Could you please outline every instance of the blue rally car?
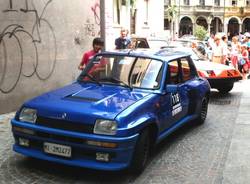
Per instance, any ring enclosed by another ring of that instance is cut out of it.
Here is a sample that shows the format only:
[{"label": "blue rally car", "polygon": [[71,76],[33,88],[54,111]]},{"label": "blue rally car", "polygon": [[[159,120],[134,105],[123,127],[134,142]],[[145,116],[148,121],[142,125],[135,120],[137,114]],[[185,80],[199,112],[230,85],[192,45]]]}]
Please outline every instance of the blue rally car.
[{"label": "blue rally car", "polygon": [[31,157],[64,164],[102,170],[119,170],[127,168],[134,172],[141,172],[145,167],[153,147],[168,135],[179,127],[191,121],[200,124],[204,123],[207,113],[210,89],[208,81],[198,76],[195,66],[189,55],[181,52],[170,52],[166,50],[125,50],[121,51],[104,52],[96,55],[82,72],[75,82],[62,88],[41,95],[24,103],[11,121],[13,134],[15,141],[13,148],[15,152]]}]

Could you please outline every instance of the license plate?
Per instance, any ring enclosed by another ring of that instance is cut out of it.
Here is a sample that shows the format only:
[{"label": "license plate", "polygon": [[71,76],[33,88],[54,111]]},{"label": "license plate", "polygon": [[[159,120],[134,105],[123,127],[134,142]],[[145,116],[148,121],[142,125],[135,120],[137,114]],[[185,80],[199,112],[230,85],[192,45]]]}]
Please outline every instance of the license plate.
[{"label": "license plate", "polygon": [[44,151],[44,152],[55,155],[66,157],[71,157],[71,148],[72,147],[68,146],[57,144],[52,143],[44,142],[44,147],[43,145]]}]

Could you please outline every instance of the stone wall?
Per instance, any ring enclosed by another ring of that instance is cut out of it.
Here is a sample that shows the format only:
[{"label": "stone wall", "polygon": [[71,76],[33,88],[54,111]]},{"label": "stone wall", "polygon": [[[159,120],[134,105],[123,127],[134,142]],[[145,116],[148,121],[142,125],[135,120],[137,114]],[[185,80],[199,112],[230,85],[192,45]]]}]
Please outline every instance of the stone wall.
[{"label": "stone wall", "polygon": [[59,87],[72,82],[76,79],[79,73],[77,67],[84,52],[92,47],[92,42],[93,38],[100,35],[100,9],[99,0],[5,0],[1,0],[0,3],[0,113],[3,113],[17,110],[20,105],[26,100],[42,93]]}]

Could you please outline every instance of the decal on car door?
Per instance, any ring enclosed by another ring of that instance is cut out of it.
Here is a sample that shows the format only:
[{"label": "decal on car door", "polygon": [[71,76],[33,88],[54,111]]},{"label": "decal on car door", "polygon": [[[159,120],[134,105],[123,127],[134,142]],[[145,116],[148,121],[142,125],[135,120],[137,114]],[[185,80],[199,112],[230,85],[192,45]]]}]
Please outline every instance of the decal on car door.
[{"label": "decal on car door", "polygon": [[172,116],[174,116],[182,111],[182,108],[180,98],[179,93],[171,93],[172,105]]}]

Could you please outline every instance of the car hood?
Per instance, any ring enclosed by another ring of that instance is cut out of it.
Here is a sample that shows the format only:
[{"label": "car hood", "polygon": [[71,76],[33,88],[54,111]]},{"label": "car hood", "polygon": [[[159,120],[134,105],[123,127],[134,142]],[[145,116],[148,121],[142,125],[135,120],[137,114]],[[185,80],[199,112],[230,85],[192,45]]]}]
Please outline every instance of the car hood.
[{"label": "car hood", "polygon": [[67,114],[66,119],[77,121],[81,119],[87,119],[91,122],[98,118],[113,119],[121,112],[129,106],[133,104],[149,94],[145,92],[136,92],[124,87],[118,86],[105,85],[101,86],[94,84],[82,84],[77,82],[72,84],[56,90],[47,93],[37,97],[27,102],[26,106],[28,106],[37,109],[38,116],[43,116],[53,118],[61,118],[63,114]]}]

